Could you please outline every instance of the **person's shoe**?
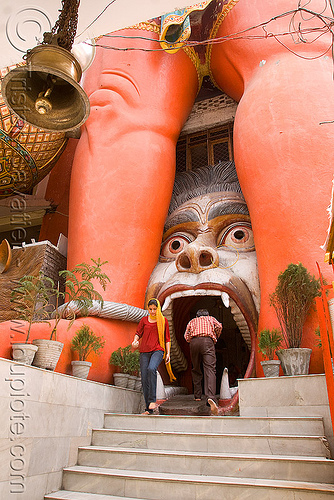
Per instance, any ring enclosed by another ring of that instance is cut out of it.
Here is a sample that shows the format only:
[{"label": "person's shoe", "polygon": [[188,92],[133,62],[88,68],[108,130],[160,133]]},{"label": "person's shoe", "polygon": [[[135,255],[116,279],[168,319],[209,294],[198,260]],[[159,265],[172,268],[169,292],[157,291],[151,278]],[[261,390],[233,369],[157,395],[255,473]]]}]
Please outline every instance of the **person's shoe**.
[{"label": "person's shoe", "polygon": [[208,401],[208,403],[210,407],[211,411],[211,415],[216,416],[218,415],[218,407],[216,403],[213,399],[209,398]]}]

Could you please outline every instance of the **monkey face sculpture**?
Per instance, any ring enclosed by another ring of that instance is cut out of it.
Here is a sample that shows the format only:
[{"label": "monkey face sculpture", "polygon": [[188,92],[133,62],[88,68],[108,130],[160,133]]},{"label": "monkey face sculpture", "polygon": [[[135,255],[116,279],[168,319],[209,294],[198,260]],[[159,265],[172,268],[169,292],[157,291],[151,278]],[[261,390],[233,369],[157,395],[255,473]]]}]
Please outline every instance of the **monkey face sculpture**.
[{"label": "monkey face sculpture", "polygon": [[256,255],[253,234],[246,204],[242,194],[239,192],[229,191],[206,193],[185,202],[171,212],[166,221],[159,260],[148,283],[146,298],[156,297],[160,300],[163,310],[171,326],[172,338],[171,364],[176,372],[184,370],[188,367],[182,350],[184,321],[190,319],[191,310],[209,299],[209,307],[215,316],[220,309],[221,315],[218,319],[224,323],[233,323],[239,331],[250,354],[246,371],[247,377],[252,373],[255,351],[255,334],[259,309],[260,295]]}]

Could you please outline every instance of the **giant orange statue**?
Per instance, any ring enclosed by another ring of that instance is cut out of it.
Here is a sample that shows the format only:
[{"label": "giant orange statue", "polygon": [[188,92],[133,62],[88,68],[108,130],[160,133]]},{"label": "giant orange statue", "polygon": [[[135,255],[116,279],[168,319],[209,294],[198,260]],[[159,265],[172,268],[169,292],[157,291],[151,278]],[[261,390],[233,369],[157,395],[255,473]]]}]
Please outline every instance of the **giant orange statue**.
[{"label": "giant orange statue", "polygon": [[[86,74],[85,87],[91,101],[91,114],[83,130],[73,164],[70,204],[69,253],[70,265],[89,258],[99,248],[101,257],[109,260],[110,275],[114,278],[108,293],[113,300],[142,306],[147,282],[158,256],[161,234],[173,185],[175,162],[175,143],[196,96],[202,71],[208,71],[218,86],[239,102],[235,119],[234,142],[236,167],[243,193],[250,211],[258,260],[262,298],[260,316],[260,329],[277,321],[268,301],[268,294],[272,292],[279,274],[289,262],[300,261],[315,273],[315,261],[323,258],[320,247],[326,236],[326,208],[330,200],[333,157],[333,124],[323,123],[334,118],[331,42],[331,32],[324,33],[324,16],[331,16],[330,7],[324,12],[324,1],[313,1],[306,6],[318,15],[301,11],[292,25],[290,12],[299,6],[295,1],[283,0],[274,3],[259,1],[251,2],[239,1],[214,2],[220,11],[209,37],[225,37],[226,41],[207,46],[205,64],[193,50],[180,50],[172,54],[158,50],[159,27],[152,23],[117,32],[117,37],[103,37],[97,44],[121,49],[133,45],[147,50],[130,51],[99,49],[94,63]],[[126,38],[147,35],[148,41]],[[308,33],[294,32],[300,24]]]},{"label": "giant orange statue", "polygon": [[[250,213],[258,262],[261,293],[259,328],[279,326],[268,299],[276,284],[278,275],[288,263],[300,261],[314,274],[316,261],[324,262],[321,247],[325,240],[327,227],[326,210],[330,200],[333,174],[333,155],[334,121],[332,37],[329,27],[333,16],[329,3],[322,0],[312,0],[304,5],[296,0],[279,0],[272,2],[261,0],[213,0],[197,3],[197,10],[189,11],[192,30],[189,39],[189,26],[183,25],[187,34],[183,36],[175,19],[159,19],[122,30],[98,40],[95,61],[85,74],[84,87],[90,99],[91,113],[82,131],[73,162],[70,195],[68,267],[97,256],[109,261],[106,270],[112,281],[105,295],[107,300],[143,307],[147,283],[159,256],[161,238],[173,187],[175,168],[175,145],[182,127],[190,112],[204,75],[209,75],[214,84],[238,102],[234,126],[234,157],[241,188]],[[130,325],[110,320],[99,320],[104,336],[112,336],[111,347],[131,340]],[[304,339],[305,345],[313,344],[314,323],[310,322]],[[319,370],[319,360],[314,356],[310,370]],[[220,43],[205,41],[214,39]]]}]

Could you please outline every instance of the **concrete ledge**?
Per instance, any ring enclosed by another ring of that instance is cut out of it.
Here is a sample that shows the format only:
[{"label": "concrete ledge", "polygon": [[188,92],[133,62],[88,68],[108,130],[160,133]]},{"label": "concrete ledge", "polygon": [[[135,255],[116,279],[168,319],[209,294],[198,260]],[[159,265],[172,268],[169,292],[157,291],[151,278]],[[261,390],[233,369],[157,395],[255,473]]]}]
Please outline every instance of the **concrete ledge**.
[{"label": "concrete ledge", "polygon": [[328,399],[326,381],[324,374],[314,374],[310,375],[264,378],[244,379],[238,380],[239,386],[239,393],[240,415],[245,416],[318,416],[323,417],[326,438],[327,438],[330,445],[332,456],[334,456],[334,446],[333,431]]},{"label": "concrete ledge", "polygon": [[80,379],[70,376],[16,363],[0,357],[0,497],[7,500],[43,500],[44,495],[61,488],[62,468],[76,464],[78,447],[89,445],[91,441],[91,428],[103,427],[105,412],[135,413],[139,411],[142,393],[92,381]]}]

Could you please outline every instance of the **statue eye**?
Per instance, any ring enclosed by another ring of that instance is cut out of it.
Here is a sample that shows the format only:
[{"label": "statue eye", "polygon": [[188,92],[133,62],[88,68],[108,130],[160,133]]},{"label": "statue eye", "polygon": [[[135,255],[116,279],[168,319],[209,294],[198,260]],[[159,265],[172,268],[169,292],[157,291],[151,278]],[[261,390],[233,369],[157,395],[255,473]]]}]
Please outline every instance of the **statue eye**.
[{"label": "statue eye", "polygon": [[174,258],[193,240],[193,236],[182,233],[183,234],[174,234],[163,243],[161,249],[160,256],[167,258]]},{"label": "statue eye", "polygon": [[253,232],[249,223],[236,223],[226,229],[219,235],[218,242],[218,247],[224,245],[233,247],[239,250],[248,250],[246,251],[254,250],[254,243]]}]

